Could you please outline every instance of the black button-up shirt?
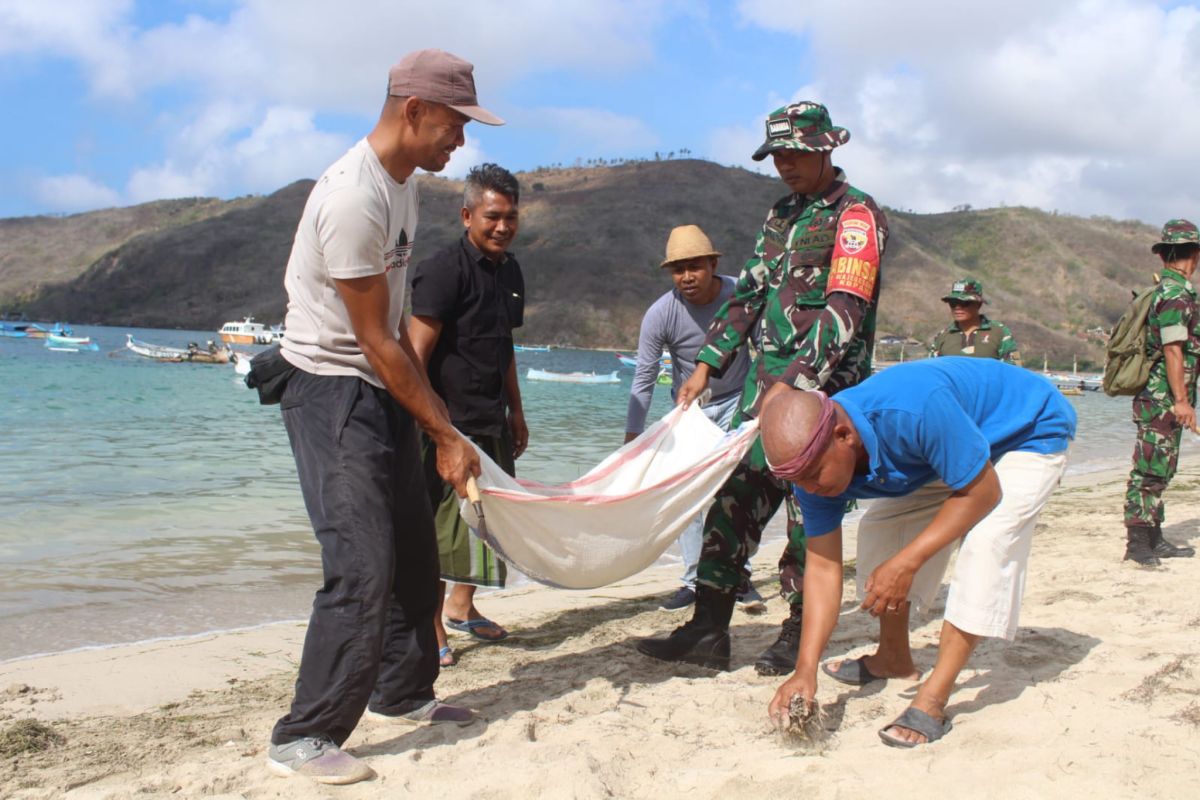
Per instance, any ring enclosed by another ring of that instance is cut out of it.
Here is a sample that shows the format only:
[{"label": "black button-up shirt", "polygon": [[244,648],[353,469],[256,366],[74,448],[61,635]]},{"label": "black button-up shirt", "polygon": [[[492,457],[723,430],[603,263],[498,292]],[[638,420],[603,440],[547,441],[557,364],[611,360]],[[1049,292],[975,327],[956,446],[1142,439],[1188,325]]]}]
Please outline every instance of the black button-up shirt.
[{"label": "black button-up shirt", "polygon": [[417,264],[412,279],[412,314],[441,320],[443,327],[429,360],[428,372],[432,386],[447,404],[452,423],[464,433],[498,437],[506,421],[504,381],[513,358],[512,330],[523,324],[524,280],[518,261],[508,252],[500,263],[492,262],[464,236],[458,241]]}]

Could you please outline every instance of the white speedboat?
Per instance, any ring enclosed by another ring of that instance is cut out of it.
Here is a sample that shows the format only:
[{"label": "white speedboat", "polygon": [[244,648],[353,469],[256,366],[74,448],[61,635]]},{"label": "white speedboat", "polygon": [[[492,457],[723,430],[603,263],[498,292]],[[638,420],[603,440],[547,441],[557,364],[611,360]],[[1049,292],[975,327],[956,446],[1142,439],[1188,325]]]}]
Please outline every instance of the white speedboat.
[{"label": "white speedboat", "polygon": [[242,321],[226,322],[219,331],[219,335],[222,341],[228,344],[270,344],[276,340],[277,336],[273,331],[263,324],[254,322],[252,317],[247,317]]}]

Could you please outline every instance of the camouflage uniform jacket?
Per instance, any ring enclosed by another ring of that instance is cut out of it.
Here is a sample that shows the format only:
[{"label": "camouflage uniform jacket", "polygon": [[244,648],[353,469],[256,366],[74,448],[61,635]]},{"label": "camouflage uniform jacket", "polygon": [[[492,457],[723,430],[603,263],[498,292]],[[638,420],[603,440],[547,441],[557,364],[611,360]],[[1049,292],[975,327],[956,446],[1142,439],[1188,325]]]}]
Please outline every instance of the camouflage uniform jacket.
[{"label": "camouflage uniform jacket", "polygon": [[840,167],[830,187],[816,196],[792,194],[774,204],[757,238],[754,253],[739,275],[733,296],[715,316],[697,359],[720,373],[733,360],[739,347],[749,338],[752,344],[752,360],[741,402],[742,416],[755,416],[759,395],[779,379],[805,389],[824,388],[829,394],[859,383],[869,375],[879,288],[879,267],[888,234],[886,216],[869,195],[849,185]]},{"label": "camouflage uniform jacket", "polygon": [[976,331],[969,334],[963,334],[957,322],[953,322],[936,336],[930,350],[931,357],[958,355],[995,358],[1019,366],[1023,365],[1012,331],[1003,323],[991,320],[985,315],[980,315],[980,324]]},{"label": "camouflage uniform jacket", "polygon": [[1162,413],[1170,409],[1174,401],[1167,377],[1166,360],[1161,356],[1164,344],[1183,343],[1185,385],[1189,403],[1195,405],[1195,391],[1197,376],[1197,363],[1200,358],[1200,309],[1198,309],[1196,292],[1188,280],[1173,270],[1164,268],[1148,315],[1146,342],[1147,352],[1154,360],[1146,386],[1134,399],[1135,418],[1140,410],[1151,411],[1151,406],[1158,406],[1157,413]]}]

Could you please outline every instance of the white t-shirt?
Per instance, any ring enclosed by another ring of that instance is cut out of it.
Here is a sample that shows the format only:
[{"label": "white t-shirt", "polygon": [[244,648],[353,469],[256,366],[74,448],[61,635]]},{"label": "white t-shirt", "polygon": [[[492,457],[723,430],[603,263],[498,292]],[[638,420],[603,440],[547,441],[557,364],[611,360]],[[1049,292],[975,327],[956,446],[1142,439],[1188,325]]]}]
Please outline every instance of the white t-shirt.
[{"label": "white t-shirt", "polygon": [[358,345],[344,302],[335,288],[334,280],[386,274],[390,295],[388,329],[399,332],[407,288],[406,273],[413,248],[418,212],[418,195],[414,178],[399,184],[386,171],[365,137],[325,171],[310,193],[296,233],[285,275],[288,303],[282,352],[289,363],[314,375],[355,375],[377,386],[383,387]]}]

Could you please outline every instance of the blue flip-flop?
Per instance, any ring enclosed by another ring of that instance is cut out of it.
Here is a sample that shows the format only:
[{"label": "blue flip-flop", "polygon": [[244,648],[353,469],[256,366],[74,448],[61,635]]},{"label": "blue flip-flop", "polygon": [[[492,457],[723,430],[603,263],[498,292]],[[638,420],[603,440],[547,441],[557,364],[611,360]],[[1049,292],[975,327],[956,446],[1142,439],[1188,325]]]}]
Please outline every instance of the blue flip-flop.
[{"label": "blue flip-flop", "polygon": [[439,667],[446,668],[456,665],[457,661],[452,650],[448,645],[443,647],[439,648]]},{"label": "blue flip-flop", "polygon": [[[487,642],[500,642],[509,636],[508,632],[502,627],[487,618],[479,618],[467,620],[456,620],[446,617],[445,622],[446,626],[457,631],[468,633],[475,638]],[[480,633],[478,628],[492,627],[498,629],[502,632],[497,636],[490,636]]]}]

